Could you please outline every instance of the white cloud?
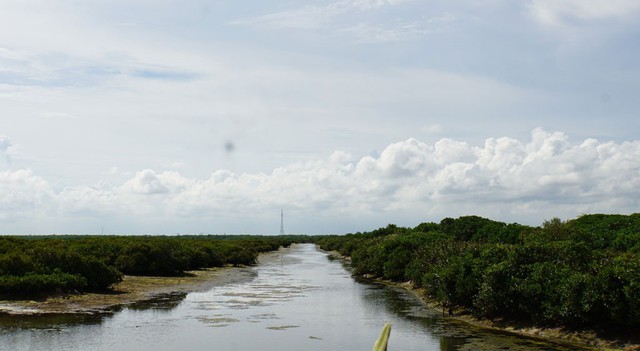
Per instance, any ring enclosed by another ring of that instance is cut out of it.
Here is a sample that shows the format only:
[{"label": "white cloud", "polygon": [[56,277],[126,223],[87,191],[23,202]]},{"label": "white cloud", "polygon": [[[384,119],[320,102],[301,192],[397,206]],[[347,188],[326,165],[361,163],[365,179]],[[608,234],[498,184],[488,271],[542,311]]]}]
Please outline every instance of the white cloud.
[{"label": "white cloud", "polygon": [[11,223],[21,221],[30,221],[48,217],[55,208],[54,204],[56,194],[52,191],[48,183],[42,178],[35,175],[29,170],[17,170],[0,172],[0,222]]},{"label": "white cloud", "polygon": [[309,5],[297,8],[272,13],[252,18],[233,21],[231,24],[262,26],[280,28],[291,28],[306,29],[319,28],[333,21],[338,17],[356,11],[366,11],[377,10],[389,6],[395,6],[413,0],[344,0],[322,5]]},{"label": "white cloud", "polygon": [[[247,19],[236,20],[230,23],[236,25],[249,25],[261,28],[294,29],[316,30],[320,29],[332,31],[342,35],[347,34],[353,37],[355,41],[365,43],[375,43],[404,41],[418,38],[428,34],[449,29],[451,23],[455,21],[455,17],[447,13],[427,19],[421,18],[420,20],[412,19],[416,14],[405,15],[389,24],[367,16],[386,8],[395,7],[413,0],[347,0],[329,3],[325,5],[309,5],[294,9],[277,12]],[[359,21],[355,24],[344,24],[342,20],[355,15],[364,16],[367,20]]]},{"label": "white cloud", "polygon": [[596,44],[605,42],[618,32],[627,32],[629,26],[637,26],[637,19],[640,14],[640,2],[633,0],[566,0],[562,1],[546,0],[532,0],[527,7],[528,14],[540,25],[554,34],[556,38],[571,44],[581,46],[592,46]]},{"label": "white cloud", "polygon": [[370,10],[388,6],[395,6],[400,4],[415,1],[413,0],[348,0],[340,2],[348,6],[353,7],[359,8],[365,10]]},{"label": "white cloud", "polygon": [[[578,143],[571,142],[566,134],[535,129],[527,142],[505,137],[487,139],[483,146],[473,146],[461,141],[443,139],[431,145],[413,138],[387,146],[379,157],[366,156],[356,160],[346,152],[336,152],[325,159],[293,164],[275,169],[272,173],[239,174],[224,170],[216,171],[208,179],[192,179],[172,171],[158,173],[149,169],[138,172],[129,180],[118,186],[72,187],[57,193],[52,191],[45,180],[26,170],[0,173],[0,204],[4,223],[19,218],[91,216],[136,219],[162,232],[164,223],[168,221],[173,225],[168,231],[215,218],[228,227],[238,221],[252,221],[252,215],[267,212],[271,209],[285,207],[301,216],[320,217],[330,221],[343,221],[347,218],[360,218],[362,229],[369,229],[369,221],[383,217],[409,218],[414,224],[426,220],[438,220],[446,216],[477,214],[501,220],[535,224],[553,216],[573,217],[590,212],[637,212],[640,195],[640,141],[617,143],[588,139]],[[326,228],[304,227],[307,233],[323,232]],[[247,226],[260,233],[260,225]]]},{"label": "white cloud", "polygon": [[531,11],[534,17],[544,25],[555,26],[565,26],[578,21],[614,21],[632,18],[640,11],[640,2],[633,0],[566,0],[562,1],[548,0],[532,0],[529,5]]},{"label": "white cloud", "polygon": [[131,209],[135,208],[130,202],[121,197],[119,199],[119,194],[116,189],[102,185],[92,187],[86,186],[80,186],[67,188],[60,192],[57,197],[60,206],[59,210],[63,216],[93,216],[100,217],[106,215],[113,215],[118,216],[126,213]]},{"label": "white cloud", "polygon": [[410,22],[399,24],[393,27],[386,25],[382,26],[363,22],[354,26],[342,29],[343,32],[350,34],[355,37],[358,42],[367,43],[372,43],[395,42],[409,40],[421,37],[431,32],[432,31],[423,24],[419,22]]},{"label": "white cloud", "polygon": [[458,18],[448,13],[426,19],[421,17],[419,20],[413,19],[404,19],[382,24],[379,22],[360,22],[355,25],[339,29],[340,33],[346,33],[352,35],[356,41],[363,43],[377,43],[406,41],[423,37],[426,35],[446,31],[451,29],[452,25]]},{"label": "white cloud", "polygon": [[190,181],[175,172],[165,172],[158,174],[154,171],[150,169],[146,169],[136,173],[135,177],[129,180],[123,184],[122,189],[137,194],[151,195],[171,193],[176,193],[181,191],[189,185]]},{"label": "white cloud", "polygon": [[277,28],[286,29],[318,29],[330,22],[336,17],[349,9],[340,3],[335,3],[325,6],[307,6],[300,8],[278,12],[268,14],[252,18],[245,19],[241,19],[230,22],[233,25],[249,25],[257,27]]},{"label": "white cloud", "polygon": [[[194,218],[227,218],[221,213],[255,211],[284,204],[330,217],[397,211],[438,215],[454,207],[462,211],[465,198],[486,198],[499,203],[482,209],[506,209],[499,201],[512,201],[509,214],[517,209],[536,215],[535,202],[547,203],[554,188],[559,199],[575,199],[570,192],[598,195],[600,190],[590,184],[601,175],[581,169],[606,158],[613,168],[625,163],[633,169],[635,160],[602,155],[630,152],[619,141],[630,139],[637,123],[635,49],[630,29],[615,38],[608,35],[638,18],[637,1],[531,1],[515,4],[494,0],[471,4],[390,0],[323,0],[303,2],[266,2],[251,6],[232,1],[223,6],[190,4],[174,0],[68,2],[3,0],[0,13],[0,131],[14,139],[0,141],[0,171],[12,160],[11,170],[29,168],[52,188],[50,208],[59,208],[60,217],[105,215],[134,218]],[[557,51],[569,50],[571,55],[557,55],[548,44],[567,33],[590,43],[606,43],[608,50],[575,50],[563,40]],[[519,133],[535,127],[532,123],[617,142],[611,145],[591,140],[576,144],[564,134],[537,131],[530,141]],[[349,150],[355,157],[339,153],[327,159],[322,156],[331,149]],[[539,33],[523,20],[523,7],[536,28],[551,29]],[[354,42],[379,43],[402,41],[399,45],[348,45]],[[230,27],[228,23],[244,13],[247,18]],[[617,208],[633,199],[618,197]],[[467,202],[469,211],[479,206],[476,200]],[[493,134],[518,137],[484,139]],[[624,182],[608,185],[615,192]],[[611,96],[603,105],[600,95]],[[575,160],[562,160],[570,152]]]}]

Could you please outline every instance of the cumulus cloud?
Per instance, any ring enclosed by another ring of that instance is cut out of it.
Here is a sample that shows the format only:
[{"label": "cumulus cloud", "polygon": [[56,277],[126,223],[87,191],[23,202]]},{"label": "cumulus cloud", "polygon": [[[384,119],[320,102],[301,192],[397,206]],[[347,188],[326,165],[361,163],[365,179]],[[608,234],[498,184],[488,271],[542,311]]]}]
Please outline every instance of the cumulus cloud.
[{"label": "cumulus cloud", "polygon": [[27,220],[47,217],[55,208],[56,195],[52,190],[47,182],[42,178],[33,174],[31,170],[19,170],[15,171],[10,171],[0,172],[0,223],[5,222],[13,222],[21,220]]},{"label": "cumulus cloud", "polygon": [[188,186],[190,181],[175,172],[165,172],[158,174],[154,171],[150,169],[146,169],[136,173],[135,177],[124,183],[121,189],[136,194],[151,195],[173,193],[180,192]]},{"label": "cumulus cloud", "polygon": [[[123,186],[137,193],[160,194],[166,198],[166,210],[178,215],[191,216],[231,208],[241,212],[282,206],[286,204],[309,211],[358,216],[399,208],[417,208],[429,213],[434,202],[453,210],[460,201],[468,208],[475,208],[475,212],[483,212],[485,207],[492,207],[514,219],[518,217],[516,204],[521,205],[533,202],[544,204],[538,211],[543,220],[549,208],[577,214],[590,209],[621,211],[632,211],[637,204],[640,186],[640,143],[636,141],[619,144],[588,139],[580,143],[572,143],[566,134],[535,129],[528,143],[507,137],[487,139],[483,146],[473,146],[461,141],[443,139],[431,145],[413,138],[389,145],[378,157],[367,156],[356,160],[349,153],[337,152],[326,159],[295,164],[279,168],[268,174],[237,174],[227,171],[216,171],[208,180],[187,179],[174,172],[153,173],[149,171],[140,172]],[[608,208],[603,205],[612,203],[627,204],[627,207]]]},{"label": "cumulus cloud", "polygon": [[[191,179],[173,171],[156,172],[148,169],[136,173],[131,179],[118,186],[73,187],[54,194],[44,180],[27,171],[0,173],[0,202],[4,220],[11,218],[13,212],[35,216],[57,208],[60,216],[87,215],[138,217],[142,221],[171,220],[177,223],[195,222],[214,217],[222,223],[241,220],[250,221],[253,214],[284,206],[304,216],[324,218],[328,221],[340,221],[346,218],[362,218],[362,230],[370,227],[369,221],[384,214],[385,218],[407,218],[415,224],[425,220],[438,220],[446,216],[477,214],[501,220],[537,224],[554,216],[569,218],[592,212],[614,212],[625,213],[637,211],[640,197],[640,140],[618,143],[588,139],[573,143],[567,134],[536,129],[527,141],[504,137],[487,139],[482,145],[471,145],[465,142],[444,138],[431,145],[413,138],[388,145],[379,155],[355,158],[347,152],[338,151],[324,159],[293,164],[275,169],[271,173],[239,174],[224,170],[216,171],[207,179]],[[323,228],[309,228],[305,232],[323,232]]]},{"label": "cumulus cloud", "polygon": [[119,194],[117,190],[102,184],[95,186],[79,186],[66,188],[58,194],[57,198],[60,206],[59,209],[64,215],[75,215],[100,216],[108,214],[118,215],[120,213],[125,213],[130,210],[129,201],[123,201],[124,197]]}]

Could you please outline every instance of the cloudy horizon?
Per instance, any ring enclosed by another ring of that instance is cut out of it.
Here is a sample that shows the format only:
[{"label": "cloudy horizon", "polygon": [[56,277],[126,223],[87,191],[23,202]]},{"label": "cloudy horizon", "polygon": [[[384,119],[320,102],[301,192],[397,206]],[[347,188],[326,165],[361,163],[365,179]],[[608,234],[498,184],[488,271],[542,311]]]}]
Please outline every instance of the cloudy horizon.
[{"label": "cloudy horizon", "polygon": [[[569,219],[588,213],[632,213],[636,211],[640,192],[640,141],[618,143],[593,139],[571,141],[566,134],[535,129],[528,140],[523,141],[507,137],[491,138],[477,146],[446,138],[430,145],[413,138],[388,145],[379,155],[356,158],[344,151],[336,151],[322,159],[307,160],[279,167],[268,173],[237,173],[221,169],[202,179],[185,177],[179,171],[144,169],[136,172],[130,179],[118,184],[78,185],[55,190],[47,180],[27,168],[0,172],[0,182],[4,195],[0,218],[6,228],[14,228],[10,233],[36,234],[59,233],[167,234],[234,233],[277,234],[279,227],[279,210],[285,208],[287,232],[316,234],[364,231],[391,223],[407,226],[465,215],[479,215],[500,221],[537,225],[553,217]],[[9,158],[12,143],[9,138],[0,136],[2,153]]]},{"label": "cloudy horizon", "polygon": [[281,208],[285,210],[285,228],[288,233],[327,234],[370,230],[391,223],[406,226],[465,215],[479,215],[501,221],[537,225],[553,217],[569,219],[588,213],[640,213],[640,58],[636,35],[640,25],[640,3],[630,0],[551,0],[462,2],[401,0],[340,0],[235,2],[223,0],[33,1],[0,0],[0,234],[103,233],[124,234],[229,233],[278,234]]}]

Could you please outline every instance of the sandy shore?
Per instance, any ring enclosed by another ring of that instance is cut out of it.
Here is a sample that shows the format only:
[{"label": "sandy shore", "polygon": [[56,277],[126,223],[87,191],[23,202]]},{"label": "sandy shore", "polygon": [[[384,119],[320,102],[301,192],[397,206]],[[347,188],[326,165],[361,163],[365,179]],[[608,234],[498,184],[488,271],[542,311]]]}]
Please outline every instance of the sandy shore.
[{"label": "sandy shore", "polygon": [[0,313],[18,315],[55,314],[79,313],[83,314],[96,313],[109,313],[119,307],[151,299],[162,294],[184,293],[207,290],[216,286],[221,286],[253,279],[254,273],[252,267],[225,267],[194,271],[190,271],[187,275],[180,277],[155,277],[125,276],[122,282],[114,285],[113,291],[102,293],[92,293],[68,295],[51,297],[41,300],[0,300]]}]

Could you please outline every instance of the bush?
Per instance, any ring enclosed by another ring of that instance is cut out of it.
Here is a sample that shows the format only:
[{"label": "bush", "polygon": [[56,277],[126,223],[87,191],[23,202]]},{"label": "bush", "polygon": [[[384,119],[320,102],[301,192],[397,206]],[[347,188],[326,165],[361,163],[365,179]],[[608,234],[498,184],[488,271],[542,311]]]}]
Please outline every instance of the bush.
[{"label": "bush", "polygon": [[87,282],[85,278],[81,276],[62,272],[58,270],[50,274],[29,273],[22,276],[9,276],[11,275],[0,276],[0,292],[6,296],[29,296],[37,294],[61,292],[77,290],[81,291],[87,286]]},{"label": "bush", "polygon": [[226,264],[255,264],[258,253],[290,245],[294,237],[218,236],[152,237],[86,236],[0,237],[0,295],[23,295],[48,293],[71,290],[103,290],[122,280],[123,274],[142,275],[158,275],[169,276],[183,274],[185,270],[222,266]]},{"label": "bush", "polygon": [[628,215],[589,215],[565,222],[555,217],[537,228],[498,222],[475,216],[443,219],[439,224],[423,223],[413,229],[401,228],[391,225],[374,231],[327,238],[323,244],[351,255],[354,272],[397,281],[411,280],[416,287],[422,287],[432,298],[446,306],[456,305],[465,307],[479,318],[503,318],[554,326],[561,325],[607,329],[640,327],[640,214]]}]

